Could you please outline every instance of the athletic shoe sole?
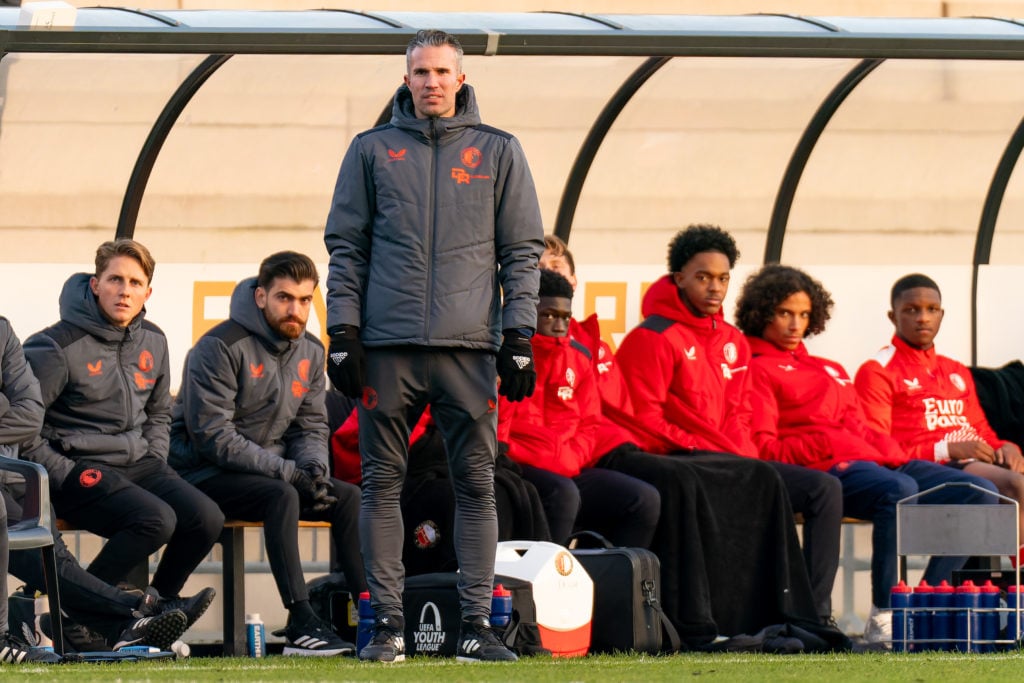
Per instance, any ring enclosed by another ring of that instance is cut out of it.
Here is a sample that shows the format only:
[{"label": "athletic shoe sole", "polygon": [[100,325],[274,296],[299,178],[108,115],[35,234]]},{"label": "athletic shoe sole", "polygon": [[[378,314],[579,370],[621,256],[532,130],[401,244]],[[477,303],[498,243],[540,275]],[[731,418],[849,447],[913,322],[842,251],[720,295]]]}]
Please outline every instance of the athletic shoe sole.
[{"label": "athletic shoe sole", "polygon": [[325,657],[352,654],[353,648],[346,648],[324,649],[313,650],[300,647],[295,647],[286,645],[283,649],[283,655],[288,656],[320,656]]},{"label": "athletic shoe sole", "polygon": [[147,645],[159,648],[162,651],[169,650],[170,646],[184,633],[187,627],[187,616],[179,610],[169,611],[154,617],[148,617],[149,621],[145,625],[145,631],[135,639],[117,642],[112,650],[116,651],[123,647],[134,645]]}]

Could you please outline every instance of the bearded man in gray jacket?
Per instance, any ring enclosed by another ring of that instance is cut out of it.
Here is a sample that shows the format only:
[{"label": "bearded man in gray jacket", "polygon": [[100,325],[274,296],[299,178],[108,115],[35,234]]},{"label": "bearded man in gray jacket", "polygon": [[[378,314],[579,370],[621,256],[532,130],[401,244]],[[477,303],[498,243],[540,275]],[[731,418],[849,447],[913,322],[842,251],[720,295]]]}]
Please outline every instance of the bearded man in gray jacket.
[{"label": "bearded man in gray jacket", "polygon": [[351,144],[340,168],[324,238],[330,257],[328,284],[329,375],[338,391],[361,400],[358,409],[363,490],[360,533],[375,622],[372,640],[360,653],[361,659],[390,662],[404,660],[402,598],[404,571],[401,560],[403,533],[399,499],[407,467],[409,433],[428,403],[445,443],[456,499],[454,528],[462,618],[457,658],[468,661],[517,659],[488,628],[497,532],[494,496],[497,378],[503,395],[516,402],[531,394],[536,380],[530,340],[536,324],[539,255],[543,252],[543,231],[535,187],[520,143],[510,134],[482,124],[473,89],[465,83],[460,41],[441,30],[419,31],[407,47],[407,73],[395,96],[391,122],[360,134]]},{"label": "bearded man in gray jacket", "polygon": [[268,560],[289,619],[285,631],[285,654],[321,656],[351,654],[355,646],[339,638],[312,610],[299,558],[298,523],[300,519],[330,521],[338,568],[344,572],[349,588],[357,594],[366,588],[358,542],[359,488],[328,477],[328,426],[325,404],[324,349],[320,340],[305,330],[318,278],[314,263],[305,255],[285,250],[265,258],[257,276],[238,283],[231,298],[230,317],[200,338],[186,359],[181,389],[173,412],[170,462],[184,477],[217,502],[227,517],[263,523]]}]

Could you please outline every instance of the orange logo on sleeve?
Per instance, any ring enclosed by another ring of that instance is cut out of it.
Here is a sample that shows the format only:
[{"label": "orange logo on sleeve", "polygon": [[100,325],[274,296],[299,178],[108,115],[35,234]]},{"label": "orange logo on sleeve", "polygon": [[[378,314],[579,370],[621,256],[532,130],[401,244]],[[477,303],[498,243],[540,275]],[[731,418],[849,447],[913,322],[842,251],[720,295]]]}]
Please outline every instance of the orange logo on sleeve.
[{"label": "orange logo on sleeve", "polygon": [[87,367],[88,371],[90,377],[93,377],[102,375],[102,360],[99,360],[94,363],[87,363]]},{"label": "orange logo on sleeve", "polygon": [[298,374],[300,378],[303,382],[309,382],[309,372],[311,363],[309,359],[301,359],[298,364]]},{"label": "orange logo on sleeve", "polygon": [[259,379],[263,377],[264,373],[264,366],[262,363],[258,365],[251,363],[249,364],[250,374],[252,379]]}]

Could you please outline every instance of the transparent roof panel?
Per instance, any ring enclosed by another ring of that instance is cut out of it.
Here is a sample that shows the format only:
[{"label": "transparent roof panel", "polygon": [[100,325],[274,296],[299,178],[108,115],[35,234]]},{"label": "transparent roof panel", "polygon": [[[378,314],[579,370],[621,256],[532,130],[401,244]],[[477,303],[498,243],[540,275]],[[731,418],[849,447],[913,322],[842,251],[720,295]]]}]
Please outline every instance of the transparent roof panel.
[{"label": "transparent roof panel", "polygon": [[[1024,75],[1024,64],[1017,62],[948,61],[910,61],[886,61],[859,85],[836,113],[810,158],[795,198],[784,245],[783,260],[798,263],[970,263],[985,195],[997,162],[1024,109],[1024,89],[1018,87]],[[1022,185],[1014,187],[1019,202]]]}]

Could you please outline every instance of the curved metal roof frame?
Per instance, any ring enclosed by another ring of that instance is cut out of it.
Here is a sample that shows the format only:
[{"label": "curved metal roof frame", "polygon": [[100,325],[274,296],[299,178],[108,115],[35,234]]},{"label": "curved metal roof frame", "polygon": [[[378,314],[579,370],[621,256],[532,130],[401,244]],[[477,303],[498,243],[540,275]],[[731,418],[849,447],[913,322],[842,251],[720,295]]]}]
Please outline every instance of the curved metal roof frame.
[{"label": "curved metal roof frame", "polygon": [[[19,8],[0,8],[0,60],[8,53],[132,53],[209,54],[170,97],[143,146],[128,184],[117,229],[118,236],[132,236],[145,186],[165,138],[190,99],[215,71],[234,54],[403,54],[410,36],[420,28],[441,28],[458,36],[467,55],[596,56],[648,57],[613,94],[589,130],[568,177],[558,212],[555,233],[567,240],[582,187],[599,146],[622,110],[645,82],[672,57],[697,56],[734,57],[853,58],[862,60],[828,94],[808,123],[790,159],[775,199],[766,244],[764,262],[779,261],[791,204],[808,159],[831,118],[853,90],[885,59],[1024,60],[1024,23],[999,18],[913,19],[837,17],[806,17],[772,14],[735,16],[578,14],[557,12],[507,13],[360,12],[344,10],[279,11],[146,11],[112,8],[79,9],[74,29],[32,30],[17,25]],[[996,220],[1007,183],[1024,147],[1024,119],[1010,139],[994,173],[980,219],[973,260],[972,305],[972,362],[976,354],[977,267],[988,263]],[[386,119],[388,106],[377,121]]]}]

